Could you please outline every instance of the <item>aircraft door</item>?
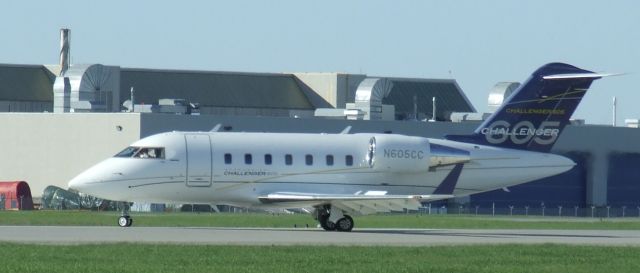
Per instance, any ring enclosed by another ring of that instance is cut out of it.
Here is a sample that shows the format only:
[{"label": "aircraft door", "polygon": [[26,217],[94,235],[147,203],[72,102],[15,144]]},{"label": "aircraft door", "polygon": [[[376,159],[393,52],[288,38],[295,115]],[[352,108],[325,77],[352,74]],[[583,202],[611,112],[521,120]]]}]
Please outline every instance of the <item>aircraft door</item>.
[{"label": "aircraft door", "polygon": [[187,175],[186,186],[194,186],[207,187],[211,186],[212,181],[212,160],[210,139],[209,135],[197,134],[187,134],[185,136],[187,151]]}]

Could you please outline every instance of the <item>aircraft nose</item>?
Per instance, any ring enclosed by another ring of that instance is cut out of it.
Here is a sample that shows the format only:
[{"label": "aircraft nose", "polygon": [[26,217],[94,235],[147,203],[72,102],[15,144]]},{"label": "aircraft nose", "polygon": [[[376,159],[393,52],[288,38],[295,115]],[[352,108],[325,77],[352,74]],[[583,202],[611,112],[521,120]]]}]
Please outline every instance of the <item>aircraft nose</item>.
[{"label": "aircraft nose", "polygon": [[68,184],[68,188],[73,190],[81,192],[86,189],[88,182],[82,173],[79,175],[78,175],[71,180],[70,180]]}]

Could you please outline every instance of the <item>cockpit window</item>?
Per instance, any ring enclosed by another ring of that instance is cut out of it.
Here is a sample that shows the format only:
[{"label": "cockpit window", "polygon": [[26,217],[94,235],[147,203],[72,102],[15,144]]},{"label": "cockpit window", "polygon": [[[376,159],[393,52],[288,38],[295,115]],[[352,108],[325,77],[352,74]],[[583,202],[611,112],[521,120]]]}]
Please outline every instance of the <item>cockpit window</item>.
[{"label": "cockpit window", "polygon": [[164,148],[152,147],[128,147],[119,153],[115,155],[115,157],[130,158],[130,157],[137,158],[144,158],[161,159],[165,158]]},{"label": "cockpit window", "polygon": [[132,146],[125,148],[124,150],[115,155],[115,157],[131,157],[141,148],[137,147],[130,147]]},{"label": "cockpit window", "polygon": [[164,159],[165,155],[164,154],[164,148],[148,148],[144,147],[146,148],[141,148],[135,153],[133,157],[136,158],[141,158],[160,159]]}]

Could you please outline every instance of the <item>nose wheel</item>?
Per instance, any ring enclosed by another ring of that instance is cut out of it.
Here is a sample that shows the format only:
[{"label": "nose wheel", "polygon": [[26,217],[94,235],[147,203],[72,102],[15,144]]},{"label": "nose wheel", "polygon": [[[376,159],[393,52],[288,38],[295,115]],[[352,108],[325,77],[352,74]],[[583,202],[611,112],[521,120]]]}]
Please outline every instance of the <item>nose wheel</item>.
[{"label": "nose wheel", "polygon": [[133,219],[129,216],[120,216],[118,219],[118,225],[121,227],[128,227],[132,226],[133,222]]},{"label": "nose wheel", "polygon": [[131,216],[130,218],[129,212],[130,208],[130,204],[127,202],[122,202],[122,213],[120,217],[118,219],[118,225],[121,227],[128,227],[132,226],[133,222],[133,220]]}]

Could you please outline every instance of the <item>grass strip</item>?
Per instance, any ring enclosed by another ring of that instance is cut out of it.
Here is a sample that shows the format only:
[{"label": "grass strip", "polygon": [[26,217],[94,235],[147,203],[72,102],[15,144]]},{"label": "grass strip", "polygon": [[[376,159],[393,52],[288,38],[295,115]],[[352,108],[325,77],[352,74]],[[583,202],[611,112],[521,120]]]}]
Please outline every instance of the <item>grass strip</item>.
[{"label": "grass strip", "polygon": [[7,272],[221,272],[476,272],[636,272],[640,272],[640,247],[612,247],[547,245],[499,245],[427,247],[351,247],[319,246],[224,246],[145,244],[110,244],[65,246],[0,243],[0,272]]}]

